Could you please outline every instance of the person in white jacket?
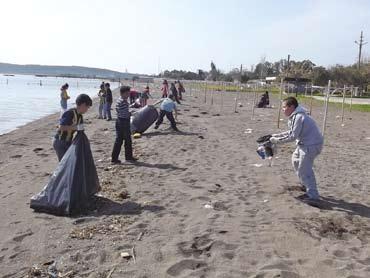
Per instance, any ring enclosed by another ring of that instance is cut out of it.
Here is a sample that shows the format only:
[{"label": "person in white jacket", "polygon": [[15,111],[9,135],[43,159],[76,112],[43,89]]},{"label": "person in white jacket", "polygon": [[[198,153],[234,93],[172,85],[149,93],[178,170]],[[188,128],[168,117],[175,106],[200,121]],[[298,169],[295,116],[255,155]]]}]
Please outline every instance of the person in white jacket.
[{"label": "person in white jacket", "polygon": [[289,130],[278,134],[273,134],[269,141],[274,144],[277,144],[296,141],[296,149],[292,156],[292,163],[295,171],[300,181],[306,192],[304,199],[313,200],[318,200],[319,198],[315,176],[313,169],[314,160],[321,152],[323,145],[323,137],[315,121],[307,114],[306,110],[299,106],[298,101],[293,97],[284,98],[282,105],[282,109],[284,113],[288,118],[288,124]]}]

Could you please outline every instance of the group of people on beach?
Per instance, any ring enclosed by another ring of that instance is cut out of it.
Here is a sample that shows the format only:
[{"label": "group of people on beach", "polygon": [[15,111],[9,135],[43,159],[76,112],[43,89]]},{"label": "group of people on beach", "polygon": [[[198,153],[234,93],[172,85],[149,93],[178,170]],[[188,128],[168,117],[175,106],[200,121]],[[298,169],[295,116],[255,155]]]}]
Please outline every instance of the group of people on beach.
[{"label": "group of people on beach", "polygon": [[[300,181],[304,193],[302,200],[309,202],[317,201],[319,198],[313,166],[314,160],[321,152],[323,145],[323,138],[317,125],[307,112],[298,103],[297,99],[293,97],[288,97],[282,101],[282,109],[285,115],[288,119],[288,130],[280,133],[269,135],[269,141],[273,145],[296,141],[296,148],[292,156],[292,165]],[[116,107],[117,117],[115,126],[116,128],[116,137],[113,148],[111,159],[112,164],[120,164],[119,155],[124,141],[125,155],[126,161],[133,162],[137,160],[133,155],[131,138],[130,119],[131,115],[130,108],[136,100],[129,100],[131,89],[129,86],[120,86],[120,96],[116,102]],[[53,144],[59,160],[60,160],[68,148],[72,141],[73,135],[78,128],[77,126],[83,123],[82,115],[92,106],[92,100],[88,95],[82,94],[76,98],[76,107],[68,110],[64,112],[60,120],[60,124]],[[166,115],[170,123],[173,130],[178,131],[176,124],[177,113],[176,102],[179,104],[182,99],[182,93],[186,91],[180,81],[172,83],[169,91],[168,86],[168,81],[164,80],[161,87],[162,97],[159,117],[155,124],[154,128],[158,129]],[[109,83],[102,83],[100,88],[99,95],[100,99],[99,106],[99,116],[108,120],[112,119],[110,111],[113,99]],[[269,103],[269,97],[267,91],[261,99],[261,107],[266,107]],[[149,87],[145,87],[145,92],[149,93]],[[101,110],[106,111],[101,115]],[[62,88],[66,89],[65,84]],[[175,111],[175,117],[172,115]]]},{"label": "group of people on beach", "polygon": [[172,95],[175,101],[179,104],[181,104],[180,101],[182,98],[183,93],[185,93],[185,89],[183,85],[179,80],[172,82],[171,81],[170,88],[168,82],[166,79],[164,79],[161,90],[162,92],[162,98],[166,98],[170,95]]},{"label": "group of people on beach", "polygon": [[[125,150],[125,160],[130,162],[137,161],[133,156],[130,123],[131,113],[130,108],[139,108],[147,105],[147,99],[151,97],[148,85],[144,90],[133,98],[132,89],[128,86],[120,86],[120,95],[116,102],[116,108],[117,116],[115,125],[116,131],[116,137],[113,148],[111,162],[114,164],[120,164],[119,156],[123,142]],[[64,109],[59,121],[59,126],[53,142],[53,146],[57,154],[58,160],[60,161],[72,142],[74,133],[83,125],[83,119],[82,114],[86,113],[92,105],[92,100],[87,94],[81,94],[76,99],[76,107],[67,110],[67,104]],[[179,131],[176,125],[177,113],[177,108],[175,103],[176,99],[174,94],[162,94],[162,99],[160,105],[160,113],[154,127],[156,130],[161,125],[165,116],[170,121],[171,127],[174,131]],[[110,84],[102,82],[98,94],[99,100],[98,119],[112,120],[111,109],[113,101],[113,96],[110,88]],[[63,85],[61,89],[62,90],[61,97],[67,95],[68,83],[67,86]],[[186,92],[183,86],[178,80],[176,83],[182,86],[181,92]],[[130,97],[130,103],[128,100]]]}]

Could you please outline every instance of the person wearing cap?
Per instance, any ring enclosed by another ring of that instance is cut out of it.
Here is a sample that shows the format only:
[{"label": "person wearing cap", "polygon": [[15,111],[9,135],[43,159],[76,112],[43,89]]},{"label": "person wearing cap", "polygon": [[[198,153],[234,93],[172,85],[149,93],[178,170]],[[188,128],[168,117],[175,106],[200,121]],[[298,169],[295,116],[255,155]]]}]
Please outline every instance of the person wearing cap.
[{"label": "person wearing cap", "polygon": [[[163,100],[160,106],[160,114],[154,128],[157,130],[162,123],[165,115],[167,118],[170,122],[172,129],[176,131],[179,131],[176,125],[177,114],[177,110],[176,105],[174,101],[174,96],[171,94],[169,97]],[[175,118],[174,118],[173,114],[173,110],[175,113]]]},{"label": "person wearing cap", "polygon": [[323,145],[323,137],[315,121],[307,114],[306,110],[299,105],[295,97],[289,97],[284,99],[282,105],[282,109],[286,117],[288,117],[288,124],[289,130],[281,133],[275,134],[269,139],[272,144],[279,144],[296,141],[296,149],[292,156],[292,164],[302,186],[302,188],[306,193],[299,198],[305,201],[315,201],[319,199],[319,194],[313,169],[313,164],[316,157],[321,153]]},{"label": "person wearing cap", "polygon": [[83,129],[83,114],[87,112],[92,105],[92,100],[88,95],[84,94],[80,94],[76,99],[76,107],[65,111],[59,121],[59,125],[55,136],[53,140],[53,147],[55,150],[59,161],[61,160],[66,152],[70,146],[72,142],[74,134],[78,129]]}]

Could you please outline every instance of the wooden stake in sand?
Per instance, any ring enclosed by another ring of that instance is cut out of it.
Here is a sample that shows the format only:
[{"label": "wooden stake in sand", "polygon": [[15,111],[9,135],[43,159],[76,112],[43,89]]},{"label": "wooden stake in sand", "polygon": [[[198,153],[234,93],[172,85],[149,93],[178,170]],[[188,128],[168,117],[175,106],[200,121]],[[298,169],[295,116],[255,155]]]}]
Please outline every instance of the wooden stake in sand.
[{"label": "wooden stake in sand", "polygon": [[213,106],[214,92],[215,91],[211,91],[211,106]]},{"label": "wooden stake in sand", "polygon": [[208,102],[207,101],[207,82],[205,83],[204,94],[204,103]]},{"label": "wooden stake in sand", "polygon": [[311,93],[310,106],[310,110],[309,111],[310,115],[312,115],[312,111],[313,99],[313,82],[311,85]]},{"label": "wooden stake in sand", "polygon": [[237,113],[237,97],[235,97],[234,101],[235,99],[234,108],[234,113]]},{"label": "wooden stake in sand", "polygon": [[253,121],[254,117],[255,110],[257,95],[257,90],[258,86],[256,86],[254,94],[254,97],[252,107],[252,116],[251,118]]},{"label": "wooden stake in sand", "polygon": [[345,99],[346,87],[344,84],[343,93],[342,108],[341,122],[343,125],[344,119],[344,109]]},{"label": "wooden stake in sand", "polygon": [[220,94],[221,99],[220,112],[224,111],[223,110],[223,95],[225,88],[225,84],[226,83],[222,82],[222,86],[221,95]]},{"label": "wooden stake in sand", "polygon": [[350,103],[350,107],[349,111],[350,113],[352,109],[352,105],[353,93],[353,85],[351,85],[351,92]]},{"label": "wooden stake in sand", "polygon": [[280,90],[279,101],[278,113],[277,124],[277,128],[281,127],[280,126],[280,121],[281,109],[282,101],[283,85],[283,77],[281,80]]},{"label": "wooden stake in sand", "polygon": [[325,108],[323,124],[322,133],[323,137],[324,137],[326,125],[326,121],[327,117],[328,107],[330,94],[331,80],[330,81],[329,79],[328,84],[326,95]]}]

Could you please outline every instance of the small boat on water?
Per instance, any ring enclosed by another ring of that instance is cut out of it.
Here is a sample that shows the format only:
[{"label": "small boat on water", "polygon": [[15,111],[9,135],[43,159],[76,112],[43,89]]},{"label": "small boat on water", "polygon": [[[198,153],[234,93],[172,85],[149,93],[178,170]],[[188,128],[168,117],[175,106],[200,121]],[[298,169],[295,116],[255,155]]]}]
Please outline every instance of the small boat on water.
[{"label": "small boat on water", "polygon": [[5,76],[16,76],[13,74],[2,74]]}]

